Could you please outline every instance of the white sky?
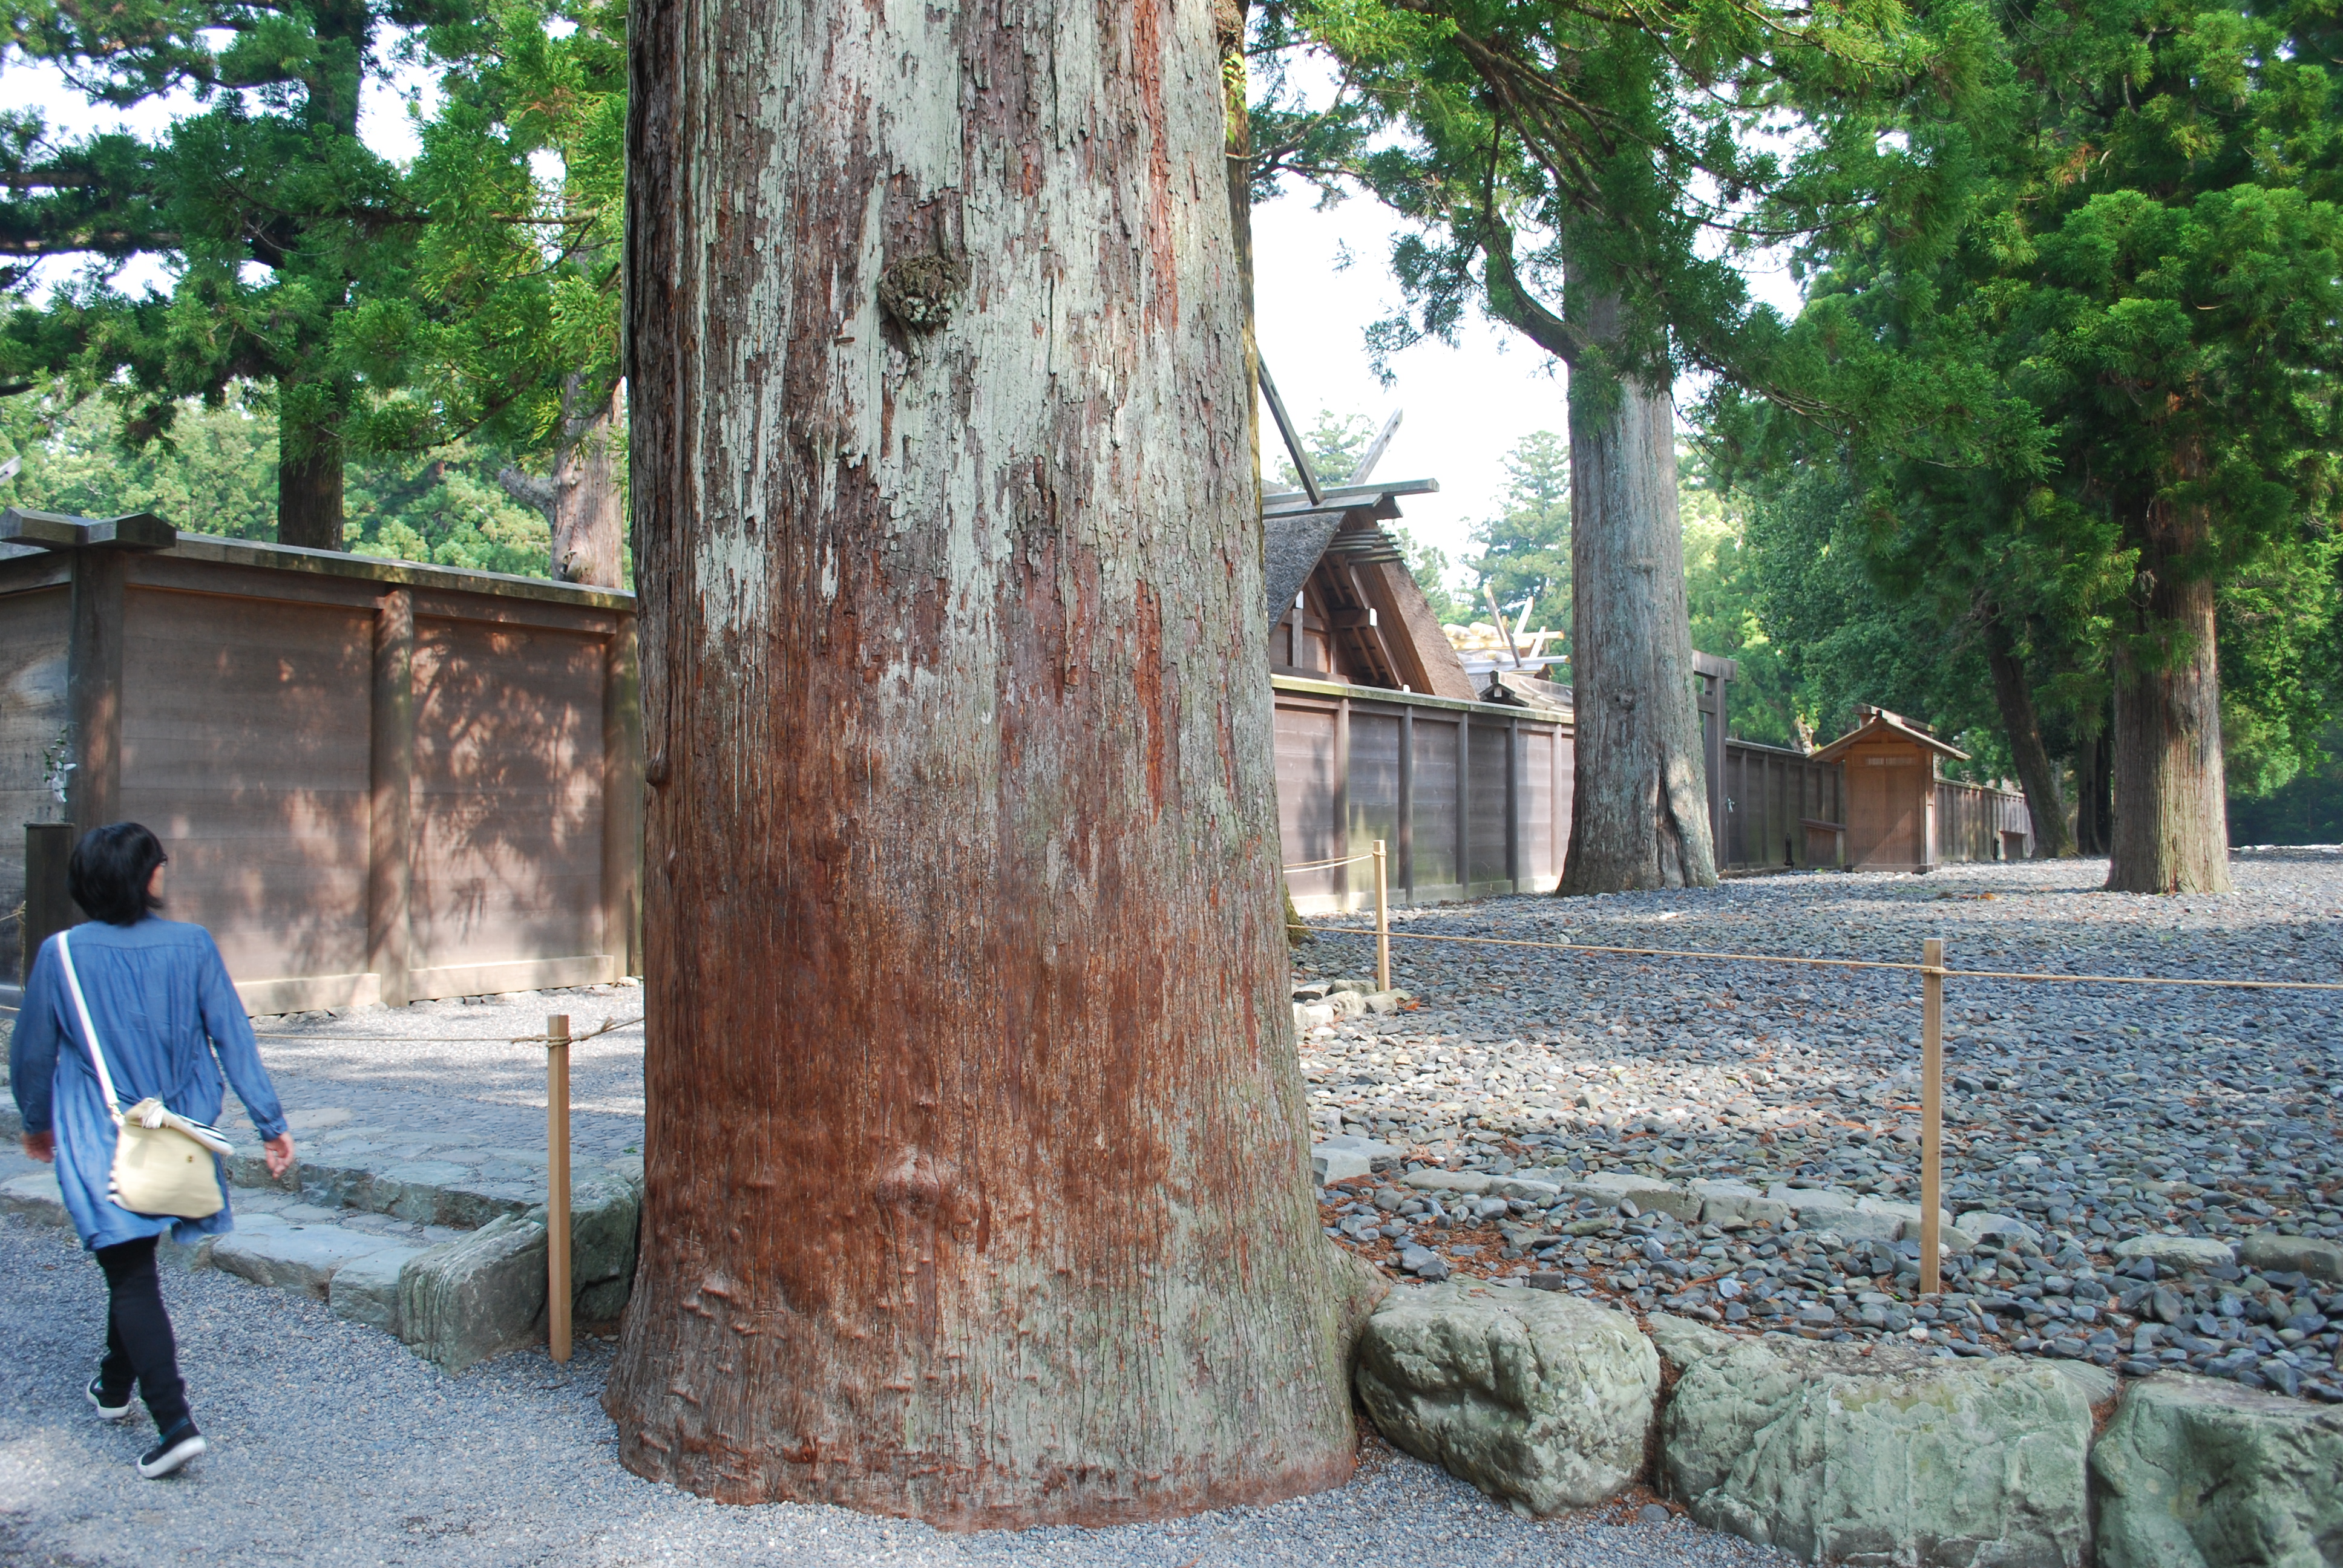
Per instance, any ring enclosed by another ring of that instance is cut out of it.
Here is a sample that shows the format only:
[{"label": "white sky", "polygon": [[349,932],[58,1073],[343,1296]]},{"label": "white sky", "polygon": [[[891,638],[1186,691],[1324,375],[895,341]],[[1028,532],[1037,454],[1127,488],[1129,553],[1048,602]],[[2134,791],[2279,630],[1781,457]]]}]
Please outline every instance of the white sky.
[{"label": "white sky", "polygon": [[[1258,332],[1261,347],[1296,423],[1306,429],[1321,408],[1364,416],[1377,427],[1395,407],[1404,412],[1402,427],[1375,472],[1380,478],[1436,478],[1443,490],[1403,502],[1405,528],[1457,558],[1469,550],[1472,527],[1493,514],[1503,488],[1501,457],[1532,431],[1565,429],[1565,377],[1549,357],[1509,330],[1472,316],[1453,347],[1433,340],[1393,358],[1393,383],[1387,388],[1374,376],[1363,337],[1367,327],[1394,312],[1400,294],[1386,266],[1390,246],[1402,226],[1378,203],[1356,196],[1323,211],[1306,189],[1259,206],[1253,213]],[[186,99],[149,102],[126,114],[91,106],[49,67],[0,58],[0,101],[40,107],[55,132],[74,134],[114,126],[149,133],[194,106]],[[430,90],[424,77],[404,71],[365,85],[359,129],[367,145],[393,158],[411,157],[418,146],[406,97]],[[1761,296],[1783,308],[1795,309],[1795,291],[1784,273],[1752,279]],[[146,261],[123,271],[118,281],[129,287],[166,281],[161,265]],[[45,264],[41,276],[53,284],[73,275],[80,263],[62,259]],[[1263,459],[1272,468],[1282,448],[1264,412]]]}]

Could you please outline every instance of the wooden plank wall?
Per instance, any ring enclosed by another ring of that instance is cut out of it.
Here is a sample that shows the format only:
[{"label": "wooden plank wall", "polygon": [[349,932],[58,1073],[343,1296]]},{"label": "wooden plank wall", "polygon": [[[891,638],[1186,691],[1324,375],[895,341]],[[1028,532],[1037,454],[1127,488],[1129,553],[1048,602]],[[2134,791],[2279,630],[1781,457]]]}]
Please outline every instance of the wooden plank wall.
[{"label": "wooden plank wall", "polygon": [[[1309,864],[1337,856],[1335,713],[1324,705],[1289,705],[1280,701],[1275,713],[1274,751],[1282,860],[1287,864]],[[1336,886],[1335,870],[1329,869],[1289,873],[1288,888],[1296,901],[1331,900]]]},{"label": "wooden plank wall", "polygon": [[366,973],[371,612],[353,608],[135,588],[126,589],[121,815],[154,829],[171,858],[168,915],[209,928],[233,977],[350,977]]},{"label": "wooden plank wall", "polygon": [[[119,782],[76,798],[75,810],[146,822],[172,857],[168,913],[211,929],[248,1008],[258,1013],[612,980],[636,967],[642,743],[630,600],[624,595],[421,565],[186,536],[161,552],[0,552],[0,889],[22,880],[23,822],[65,816],[39,792],[39,759],[84,685],[105,717]],[[107,591],[108,642],[88,673],[77,667],[69,588],[53,585],[85,572]]]},{"label": "wooden plank wall", "polygon": [[1808,819],[1845,824],[1844,776],[1838,764],[1816,762],[1801,752],[1730,739],[1725,744],[1725,842],[1719,847],[1722,864],[1735,869],[1812,864],[1804,821]]},{"label": "wooden plank wall", "polygon": [[418,618],[413,660],[416,729],[411,790],[413,860],[409,918],[417,997],[468,994],[497,978],[486,972],[527,960],[602,952],[598,922],[603,820],[602,760],[603,639],[550,628]]},{"label": "wooden plank wall", "polygon": [[1937,780],[1940,859],[1946,861],[1986,861],[2026,852],[2032,826],[2023,793],[1948,779]]},{"label": "wooden plank wall", "polygon": [[25,823],[64,821],[65,809],[43,781],[43,756],[58,739],[67,722],[66,680],[69,588],[46,587],[0,598],[0,972],[18,981],[20,931],[13,914],[25,899]]},{"label": "wooden plank wall", "polygon": [[1459,899],[1464,896],[1458,868],[1457,729],[1462,718],[1453,710],[1425,710],[1412,715],[1413,799],[1410,865],[1401,872],[1402,886],[1411,886],[1417,900]]},{"label": "wooden plank wall", "polygon": [[[1493,705],[1473,705],[1374,689],[1281,678],[1277,681],[1275,750],[1283,861],[1292,866],[1368,851],[1378,838],[1387,845],[1391,896],[1394,903],[1445,901],[1514,890],[1546,890],[1557,884],[1568,835],[1569,738],[1554,719]],[[1290,872],[1287,888],[1304,912],[1366,907],[1373,896],[1372,865]],[[1459,849],[1470,859],[1471,884],[1459,878]],[[1469,721],[1469,742],[1459,733]]]}]

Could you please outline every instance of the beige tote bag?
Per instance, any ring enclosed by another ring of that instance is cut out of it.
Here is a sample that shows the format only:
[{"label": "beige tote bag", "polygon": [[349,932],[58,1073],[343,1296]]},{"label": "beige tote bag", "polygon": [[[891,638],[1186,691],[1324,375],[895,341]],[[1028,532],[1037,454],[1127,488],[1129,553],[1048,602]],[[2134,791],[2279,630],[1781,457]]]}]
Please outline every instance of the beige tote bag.
[{"label": "beige tote bag", "polygon": [[215,1129],[168,1111],[158,1098],[146,1098],[123,1113],[70,953],[68,932],[57,933],[59,957],[101,1091],[117,1129],[117,1141],[110,1176],[109,1199],[117,1206],[142,1215],[202,1219],[218,1212],[226,1204],[214,1155],[228,1156],[234,1149]]}]

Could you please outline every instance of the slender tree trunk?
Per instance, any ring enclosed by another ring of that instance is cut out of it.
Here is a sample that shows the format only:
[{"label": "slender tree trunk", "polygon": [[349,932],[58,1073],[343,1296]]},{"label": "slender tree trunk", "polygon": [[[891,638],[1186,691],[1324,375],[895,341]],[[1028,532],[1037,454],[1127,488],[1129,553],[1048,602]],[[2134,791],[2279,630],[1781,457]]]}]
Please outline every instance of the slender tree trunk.
[{"label": "slender tree trunk", "polygon": [[599,391],[588,390],[582,377],[572,377],[565,391],[565,437],[558,447],[551,480],[549,568],[555,579],[593,587],[622,587],[624,531],[614,447],[618,397],[616,382]]},{"label": "slender tree trunk", "polygon": [[[1671,391],[1630,378],[1598,377],[1574,365],[1569,391],[1572,465],[1573,681],[1576,695],[1573,822],[1559,893],[1572,895],[1665,887],[1716,885],[1717,875],[1708,819],[1684,583]],[[1598,298],[1585,314],[1588,335],[1597,343],[1610,340],[1616,301]]]},{"label": "slender tree trunk", "polygon": [[499,471],[499,484],[513,499],[540,511],[548,521],[548,575],[556,580],[614,588],[624,585],[624,526],[618,482],[615,443],[619,416],[618,386],[614,383],[607,393],[592,391],[583,375],[571,375],[564,386],[562,423],[556,435],[551,477],[539,477],[510,466]]},{"label": "slender tree trunk", "polygon": [[1241,314],[1210,13],[1172,0],[982,0],[961,7],[871,7],[841,0],[647,0],[636,9],[629,135],[628,361],[650,799],[646,860],[648,1175],[643,1256],[607,1400],[628,1467],[729,1501],[818,1500],[960,1527],[1108,1523],[1277,1498],[1340,1483],[1354,1462],[1344,1340],[1361,1301],[1317,1229],[1276,892],[1279,855]]},{"label": "slender tree trunk", "polygon": [[2097,731],[2076,749],[2075,759],[2077,784],[2077,836],[2078,852],[2089,856],[2106,856],[2110,852],[2112,841],[2112,724],[2103,718]]},{"label": "slender tree trunk", "polygon": [[2133,892],[2221,892],[2229,889],[2225,790],[2213,584],[2187,569],[2187,558],[2205,537],[2206,520],[2192,508],[2161,500],[2151,508],[2127,626],[2119,626],[2115,646],[2113,754],[2114,819],[2107,889]]},{"label": "slender tree trunk", "polygon": [[1981,616],[1985,648],[1999,712],[2026,795],[2032,825],[2033,854],[2036,859],[2066,858],[2075,854],[2054,768],[2042,740],[2039,723],[2025,668],[2009,629],[1998,610],[1987,604]]},{"label": "slender tree trunk", "polygon": [[329,430],[280,425],[278,475],[277,543],[331,551],[345,549],[344,457],[339,439]]}]

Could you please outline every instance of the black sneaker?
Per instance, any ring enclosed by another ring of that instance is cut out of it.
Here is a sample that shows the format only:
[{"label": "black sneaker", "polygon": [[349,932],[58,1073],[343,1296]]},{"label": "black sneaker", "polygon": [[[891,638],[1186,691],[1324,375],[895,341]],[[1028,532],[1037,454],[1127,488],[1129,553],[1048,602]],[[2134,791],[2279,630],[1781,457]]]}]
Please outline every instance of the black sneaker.
[{"label": "black sneaker", "polygon": [[129,1413],[132,1402],[132,1392],[126,1390],[116,1399],[111,1399],[103,1389],[101,1377],[94,1376],[85,1386],[85,1394],[101,1420],[111,1422],[120,1421]]},{"label": "black sneaker", "polygon": [[206,1449],[206,1442],[190,1420],[183,1419],[159,1439],[158,1443],[137,1461],[136,1471],[143,1479],[156,1479],[177,1472]]}]

